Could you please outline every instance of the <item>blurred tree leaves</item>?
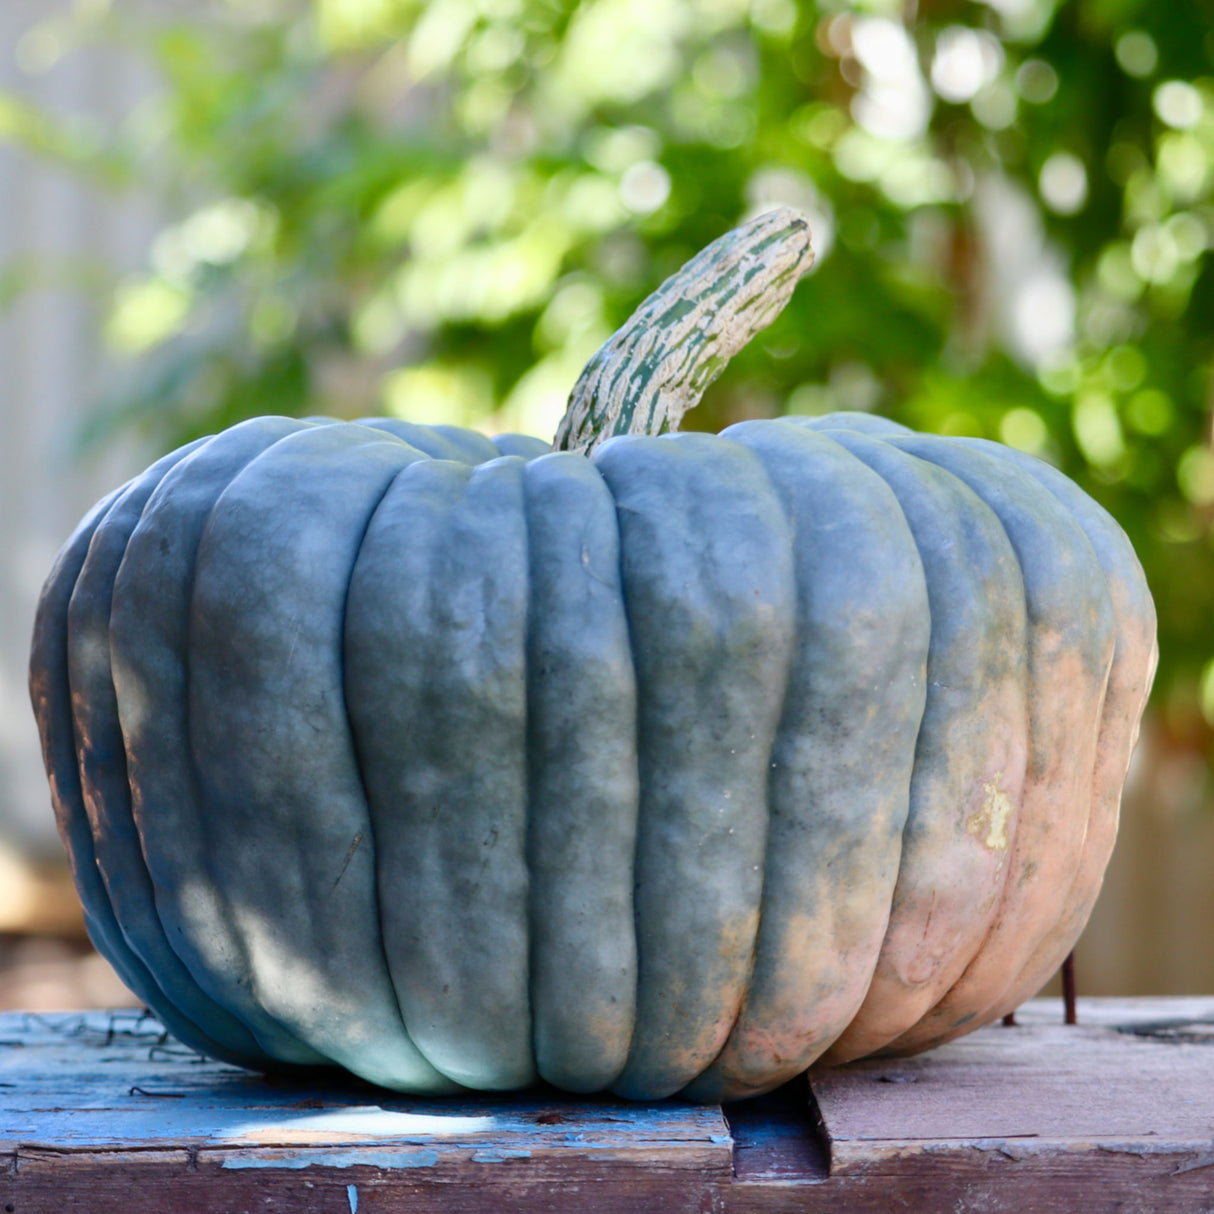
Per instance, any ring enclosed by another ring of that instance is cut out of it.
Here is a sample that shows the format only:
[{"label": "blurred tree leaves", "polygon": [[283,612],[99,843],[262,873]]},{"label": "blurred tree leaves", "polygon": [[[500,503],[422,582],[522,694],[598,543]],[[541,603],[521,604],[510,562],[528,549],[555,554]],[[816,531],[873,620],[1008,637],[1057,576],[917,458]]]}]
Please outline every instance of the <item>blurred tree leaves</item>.
[{"label": "blurred tree leaves", "polygon": [[130,362],[123,391],[93,411],[90,437],[135,425],[168,446],[256,413],[374,413],[551,434],[581,363],[662,277],[750,210],[787,201],[813,216],[819,262],[775,327],[741,357],[685,424],[714,429],[745,416],[874,408],[918,428],[995,437],[1055,461],[1117,515],[1139,550],[1160,606],[1162,659],[1156,700],[1174,737],[1207,749],[1214,715],[1214,458],[1210,447],[1214,329],[1214,4],[1209,0],[987,0],[818,0],[200,0],[187,6],[88,3],[52,20],[23,51],[32,71],[83,38],[115,39],[153,64],[164,89],[109,133],[57,124],[16,97],[0,95],[0,135],[104,176],[157,190],[172,221],[149,249],[146,274],[121,285],[111,305],[107,336]]}]

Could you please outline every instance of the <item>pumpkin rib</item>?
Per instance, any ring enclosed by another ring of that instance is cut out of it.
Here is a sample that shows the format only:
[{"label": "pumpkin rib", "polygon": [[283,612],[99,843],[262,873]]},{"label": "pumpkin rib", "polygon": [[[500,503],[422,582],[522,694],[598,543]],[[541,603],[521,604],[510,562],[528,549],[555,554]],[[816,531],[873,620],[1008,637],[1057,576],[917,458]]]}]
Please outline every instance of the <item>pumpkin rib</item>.
[{"label": "pumpkin rib", "polygon": [[[409,1047],[410,1058],[415,1064],[420,1061],[425,1080],[424,1095],[451,1095],[465,1090],[429,1060],[410,1033],[392,969],[388,950],[382,876],[383,843],[376,829],[377,825],[349,692],[348,643],[350,604],[350,585],[374,518],[400,476],[414,464],[437,458],[419,444],[460,452],[426,427],[401,422],[388,426],[367,425],[402,441],[421,458],[404,463],[389,476],[363,523],[345,586],[339,630],[339,675],[345,719],[354,765],[367,814],[366,839],[374,859],[371,887],[376,937],[380,943],[379,955],[388,978],[397,1018]],[[343,880],[348,862],[362,845],[362,840],[356,835],[345,855],[336,882]],[[408,1091],[416,1091],[415,1083],[398,1081],[390,1085]],[[407,427],[408,435],[400,432]]]},{"label": "pumpkin rib", "polygon": [[430,1064],[456,1082],[488,1089],[513,1089],[534,1082],[528,981],[525,626],[528,566],[520,458],[503,457],[475,467],[448,461],[422,460],[397,477],[373,514],[350,577],[344,640],[346,696],[379,843],[378,876],[388,967],[409,1033]]},{"label": "pumpkin rib", "polygon": [[755,969],[744,1008],[721,1054],[684,1094],[700,1101],[757,1094],[797,1074],[832,1043],[861,1005],[883,937],[897,872],[917,735],[922,717],[930,624],[922,563],[897,499],[883,480],[832,439],[783,423],[745,422],[726,429],[724,436],[756,453],[774,486],[795,540],[797,636],[781,718],[769,761],[771,814]]},{"label": "pumpkin rib", "polygon": [[[31,700],[39,726],[43,752],[57,824],[80,896],[88,935],[132,992],[146,1004],[162,1011],[165,1027],[190,1047],[233,1062],[245,1055],[232,1053],[178,1011],[146,965],[132,949],[115,914],[103,876],[96,863],[93,832],[84,803],[69,685],[67,620],[70,599],[95,530],[132,482],[128,482],[105,497],[86,515],[61,550],[43,588],[36,612],[31,651],[30,678]],[[167,456],[163,462],[170,468],[177,460]]]},{"label": "pumpkin rib", "polygon": [[1116,836],[1121,794],[1158,657],[1155,610],[1140,563],[1127,536],[1111,515],[1059,471],[1027,454],[979,439],[965,439],[964,444],[1010,463],[1034,478],[1071,513],[1091,543],[1107,581],[1116,619],[1117,637],[1098,734],[1092,810],[1079,869],[1068,897],[1068,908],[1015,980],[1012,993],[1001,1002],[1002,1015],[1038,990],[1077,942],[1097,897]]},{"label": "pumpkin rib", "polygon": [[110,626],[115,579],[132,533],[153,491],[172,468],[207,442],[204,438],[175,453],[176,458],[135,479],[115,502],[94,533],[73,590],[67,613],[68,669],[83,802],[93,836],[95,862],[125,940],[188,1025],[208,1024],[203,1039],[217,1041],[230,1058],[263,1060],[261,1052],[244,1027],[201,991],[169,945],[154,909],[154,898],[131,808],[131,791],[113,678]]},{"label": "pumpkin rib", "polygon": [[551,445],[533,436],[515,433],[506,433],[493,436],[491,440],[499,455],[505,456],[512,455],[520,457],[529,463],[553,452]]},{"label": "pumpkin rib", "polygon": [[474,440],[470,442],[459,442],[439,432],[444,428],[409,422],[394,417],[369,417],[360,419],[354,424],[391,435],[399,439],[431,459],[446,460],[472,466],[492,457]]},{"label": "pumpkin rib", "polygon": [[856,433],[870,438],[882,440],[893,435],[910,435],[914,433],[911,429],[888,418],[879,415],[857,412],[838,411],[816,416],[802,415],[789,415],[778,419],[783,422],[823,433],[838,431]]},{"label": "pumpkin rib", "polygon": [[713,435],[683,434],[659,438],[623,437],[604,444],[591,456],[613,495],[619,522],[621,578],[638,693],[637,735],[640,795],[635,878],[638,971],[636,1027],[626,1065],[611,1089],[630,1098],[659,1099],[681,1090],[716,1057],[740,1007],[753,958],[767,829],[767,769],[787,676],[795,607],[787,523],[760,462],[743,447]]},{"label": "pumpkin rib", "polygon": [[168,942],[199,986],[252,1036],[269,1059],[316,1064],[326,1060],[256,1006],[231,1007],[216,974],[247,966],[218,890],[223,876],[206,869],[205,831],[196,771],[190,754],[188,710],[189,664],[189,615],[199,543],[219,496],[247,465],[285,436],[308,426],[287,418],[263,418],[240,424],[215,437],[168,473],[149,499],[128,544],[115,581],[110,628],[116,696],[132,790],[131,812],[139,832],[154,899],[154,909]]},{"label": "pumpkin rib", "polygon": [[590,1092],[609,1087],[624,1068],[633,1036],[636,1011],[637,956],[633,895],[639,797],[636,681],[621,583],[620,544],[614,499],[602,477],[588,459],[569,453],[551,453],[529,462],[524,474],[530,581],[527,648],[528,862],[533,1048],[540,1077],[569,1091]]},{"label": "pumpkin rib", "polygon": [[1019,566],[1000,521],[971,489],[952,474],[880,440],[885,431],[822,430],[876,472],[893,490],[910,526],[925,570],[932,630],[927,669],[927,697],[918,738],[900,866],[884,941],[864,1003],[822,1062],[833,1064],[870,1054],[906,1032],[947,993],[982,946],[996,910],[1015,833],[1027,758],[1027,694],[1025,592]]},{"label": "pumpkin rib", "polygon": [[1029,755],[1018,826],[998,911],[986,940],[957,983],[922,1020],[889,1045],[892,1052],[909,1052],[938,1044],[993,1018],[1011,981],[1056,923],[1080,861],[1091,799],[1098,715],[1093,709],[1102,703],[1113,652],[1113,611],[1102,572],[1090,542],[1058,500],[1042,493],[1028,475],[986,454],[935,436],[894,434],[885,441],[950,471],[975,491],[998,516],[1017,555],[1025,585],[1028,624],[1029,702]]},{"label": "pumpkin rib", "polygon": [[474,467],[496,460],[501,454],[491,439],[477,431],[445,423],[436,423],[424,427],[436,435],[451,443],[460,450],[465,461]]},{"label": "pumpkin rib", "polygon": [[349,730],[341,673],[342,626],[349,576],[367,520],[386,485],[404,463],[425,458],[399,439],[361,427],[323,426],[291,433],[250,462],[219,496],[199,543],[190,613],[189,724],[207,830],[203,836],[209,870],[222,875],[221,891],[247,965],[218,975],[234,1006],[258,1005],[313,1050],[373,1082],[425,1091],[448,1088],[417,1050],[404,1029],[378,936],[370,941],[365,931],[375,909],[375,864],[367,804]]}]

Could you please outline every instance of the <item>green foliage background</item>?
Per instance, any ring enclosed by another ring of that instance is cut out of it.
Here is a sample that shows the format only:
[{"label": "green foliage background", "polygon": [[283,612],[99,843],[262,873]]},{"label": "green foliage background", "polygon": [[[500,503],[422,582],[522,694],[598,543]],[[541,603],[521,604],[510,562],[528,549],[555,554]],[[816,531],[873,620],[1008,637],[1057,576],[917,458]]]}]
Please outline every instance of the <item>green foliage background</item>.
[{"label": "green foliage background", "polygon": [[873,408],[917,428],[998,438],[1056,462],[1110,509],[1135,541],[1160,607],[1162,661],[1155,702],[1173,740],[1209,751],[1214,715],[1214,454],[1211,450],[1214,203],[1214,5],[1207,0],[919,0],[426,0],[212,0],[141,8],[84,0],[29,35],[21,53],[36,66],[83,39],[111,39],[153,66],[164,87],[115,131],[59,126],[15,97],[0,95],[0,133],[114,183],[156,188],[172,221],[149,248],[146,274],[122,284],[109,305],[108,338],[128,361],[121,389],[93,410],[89,438],[136,426],[167,447],[255,413],[393,414],[549,435],[583,361],[667,273],[750,211],[781,201],[808,208],[818,236],[819,262],[775,327],[739,358],[685,425],[713,429],[746,416]]}]

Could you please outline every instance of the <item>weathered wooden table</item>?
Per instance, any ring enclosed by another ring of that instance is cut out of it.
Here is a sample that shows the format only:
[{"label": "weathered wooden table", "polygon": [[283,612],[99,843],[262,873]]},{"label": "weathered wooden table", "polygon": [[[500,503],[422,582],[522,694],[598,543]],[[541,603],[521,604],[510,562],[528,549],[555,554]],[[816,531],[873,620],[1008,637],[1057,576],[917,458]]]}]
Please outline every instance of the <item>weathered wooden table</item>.
[{"label": "weathered wooden table", "polygon": [[764,1099],[723,1107],[565,1099],[553,1092],[429,1103],[322,1077],[260,1077],[207,1061],[163,1037],[156,1022],[135,1013],[0,1014],[0,1208],[10,1214],[291,1211],[343,1214],[541,1211],[666,1212],[999,1212],[1214,1212],[1214,998],[1079,1001],[1079,1026],[1064,1027],[1057,1002],[1034,1001],[1019,1011],[1017,1027],[996,1025],[914,1060],[866,1062],[816,1074]]}]

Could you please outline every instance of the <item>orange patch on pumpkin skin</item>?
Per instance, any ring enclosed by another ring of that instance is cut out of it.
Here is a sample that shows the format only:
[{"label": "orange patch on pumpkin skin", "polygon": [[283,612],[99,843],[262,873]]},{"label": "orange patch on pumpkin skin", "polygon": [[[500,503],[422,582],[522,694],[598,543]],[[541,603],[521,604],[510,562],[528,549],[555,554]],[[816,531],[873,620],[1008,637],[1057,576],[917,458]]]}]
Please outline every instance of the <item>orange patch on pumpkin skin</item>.
[{"label": "orange patch on pumpkin skin", "polygon": [[[761,1010],[745,1009],[734,1026],[727,1045],[715,1062],[724,1099],[736,1099],[770,1089],[801,1071],[827,1047],[855,1013],[863,996],[881,941],[878,925],[849,922],[849,915],[824,902],[817,914],[790,915],[779,951],[782,957],[804,959],[802,964],[780,969],[778,980],[763,994]],[[835,952],[821,948],[823,938],[835,941]]]},{"label": "orange patch on pumpkin skin", "polygon": [[[954,987],[912,1028],[890,1043],[890,1053],[912,1053],[951,1039],[995,1018],[1015,979],[1065,913],[1071,887],[1080,866],[1092,797],[1098,718],[1092,708],[1102,703],[1113,644],[1111,634],[1105,647],[1104,677],[1095,681],[1081,654],[1066,652],[1053,655],[1048,668],[1039,673],[1031,694],[1036,734],[1029,751],[1029,772],[1001,900],[981,949]],[[1066,952],[1052,959],[1056,967]]]}]

